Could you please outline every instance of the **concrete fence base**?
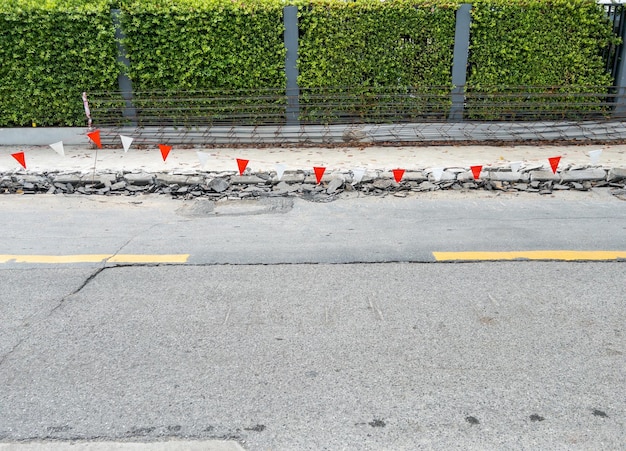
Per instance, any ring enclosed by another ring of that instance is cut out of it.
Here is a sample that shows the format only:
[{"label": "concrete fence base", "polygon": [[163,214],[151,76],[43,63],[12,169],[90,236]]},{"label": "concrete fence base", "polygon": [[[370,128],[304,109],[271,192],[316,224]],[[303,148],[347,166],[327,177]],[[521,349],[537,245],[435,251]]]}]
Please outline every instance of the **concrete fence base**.
[{"label": "concrete fence base", "polygon": [[[184,128],[176,127],[125,127],[101,129],[102,143],[108,145],[121,145],[119,134],[134,138],[136,144],[148,144],[221,145],[340,144],[393,143],[397,144],[418,142],[425,143],[484,141],[500,141],[511,142],[568,140],[585,142],[626,140],[626,121],[587,121],[582,122],[467,122],[433,123],[378,124],[274,126],[219,126]],[[67,145],[88,145],[87,128],[0,128],[0,145],[8,146],[47,145],[60,141]]]}]

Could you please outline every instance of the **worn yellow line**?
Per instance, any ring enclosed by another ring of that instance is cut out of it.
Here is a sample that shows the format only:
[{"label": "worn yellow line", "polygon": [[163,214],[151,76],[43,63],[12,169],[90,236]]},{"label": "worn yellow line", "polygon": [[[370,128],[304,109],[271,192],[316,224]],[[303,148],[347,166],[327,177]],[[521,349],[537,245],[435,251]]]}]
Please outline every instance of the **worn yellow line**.
[{"label": "worn yellow line", "polygon": [[4,255],[0,254],[0,263],[9,263],[7,262],[23,263],[59,264],[72,263],[94,263],[101,262],[113,255],[111,254],[95,254],[61,255]]},{"label": "worn yellow line", "polygon": [[189,254],[143,254],[145,255],[137,254],[118,254],[106,260],[111,263],[186,263],[189,257]]},{"label": "worn yellow line", "polygon": [[0,263],[20,263],[43,264],[60,264],[83,263],[97,263],[101,262],[118,263],[186,263],[190,254],[120,254],[116,255],[110,254],[88,254],[66,255],[22,255],[0,254]]},{"label": "worn yellow line", "polygon": [[540,250],[536,251],[525,251],[485,252],[481,251],[465,252],[432,252],[436,261],[484,261],[507,260],[544,260],[567,261],[604,261],[622,259],[626,259],[626,251],[586,251],[564,250]]}]

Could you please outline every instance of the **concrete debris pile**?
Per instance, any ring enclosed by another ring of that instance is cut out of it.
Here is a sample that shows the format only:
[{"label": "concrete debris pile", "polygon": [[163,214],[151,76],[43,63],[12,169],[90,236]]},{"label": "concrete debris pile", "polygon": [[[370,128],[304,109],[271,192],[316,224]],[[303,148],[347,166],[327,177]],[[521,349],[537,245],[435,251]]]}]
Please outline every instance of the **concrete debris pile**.
[{"label": "concrete debris pile", "polygon": [[585,166],[572,166],[555,174],[541,165],[525,167],[517,172],[504,168],[484,168],[477,181],[469,169],[451,167],[441,171],[426,170],[405,172],[400,182],[395,182],[392,172],[378,171],[367,171],[359,181],[352,172],[326,172],[319,185],[312,171],[286,171],[279,181],[275,172],[245,173],[241,175],[232,172],[146,173],[99,173],[91,174],[69,173],[53,173],[35,174],[20,172],[0,174],[0,193],[13,194],[38,194],[125,195],[130,196],[149,193],[162,194],[185,199],[205,197],[217,200],[225,198],[239,199],[265,197],[296,196],[315,201],[330,201],[343,192],[358,192],[367,195],[394,195],[402,198],[409,193],[442,190],[493,190],[549,194],[556,190],[588,190],[592,188],[607,187],[619,190],[626,189],[626,168],[605,168]]}]

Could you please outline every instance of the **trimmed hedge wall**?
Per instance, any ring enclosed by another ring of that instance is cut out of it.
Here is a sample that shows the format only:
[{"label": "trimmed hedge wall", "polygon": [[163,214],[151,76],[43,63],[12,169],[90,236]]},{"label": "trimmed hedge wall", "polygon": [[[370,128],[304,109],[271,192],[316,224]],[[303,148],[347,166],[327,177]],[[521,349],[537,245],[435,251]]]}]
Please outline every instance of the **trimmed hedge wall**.
[{"label": "trimmed hedge wall", "polygon": [[299,8],[299,86],[304,89],[301,104],[304,118],[309,120],[322,119],[330,120],[342,116],[360,116],[364,120],[383,120],[396,116],[416,117],[426,115],[433,117],[445,116],[450,100],[439,95],[450,93],[452,60],[454,40],[456,1],[408,0],[383,1],[377,0],[362,0],[354,2],[327,0],[312,0]]},{"label": "trimmed hedge wall", "polygon": [[[171,109],[178,104],[183,109],[178,116],[178,123],[197,123],[198,116],[207,117],[206,124],[219,122],[236,114],[258,123],[280,121],[284,116],[285,90],[286,80],[284,70],[285,52],[283,41],[282,5],[280,0],[257,0],[250,2],[227,0],[164,0],[157,2],[134,0],[121,5],[121,23],[126,36],[124,44],[130,57],[130,75],[136,95],[134,102],[138,109],[140,119],[153,120],[171,115]],[[162,91],[156,100],[152,94],[142,94],[142,91]],[[264,98],[258,99],[260,88],[269,90]],[[180,105],[180,97],[185,99],[186,105]],[[196,95],[193,91],[203,91]]]},{"label": "trimmed hedge wall", "polygon": [[[80,92],[117,92],[117,76],[120,71],[110,9],[121,8],[121,19],[126,37],[124,42],[131,62],[129,74],[136,92],[134,104],[144,117],[159,118],[177,103],[170,97],[185,92],[186,104],[178,103],[181,116],[205,115],[208,123],[219,123],[244,109],[246,121],[258,115],[257,124],[284,120],[285,87],[282,9],[288,0],[73,0],[0,0],[0,126],[85,125]],[[327,122],[343,118],[377,121],[444,119],[449,109],[455,12],[462,0],[293,0],[299,6],[301,119],[312,122]],[[566,111],[568,105],[585,99],[577,94],[591,86],[604,93],[612,83],[599,52],[615,39],[603,9],[592,0],[474,0],[468,79],[467,117],[478,119],[517,118],[515,108],[522,109],[524,119],[548,109]],[[538,86],[544,100],[529,102],[517,86]],[[587,102],[586,109],[601,112],[607,107],[601,98]],[[494,96],[505,91],[510,105],[494,107]],[[213,92],[218,99],[201,100],[190,91]],[[143,95],[141,91],[162,91],[166,101]],[[556,99],[549,95],[555,92],[563,96]]]},{"label": "trimmed hedge wall", "polygon": [[285,88],[282,7],[280,0],[257,0],[250,2],[227,0],[161,0],[157,2],[137,0],[122,4],[122,26],[126,35],[124,43],[131,60],[130,76],[135,90],[187,91],[220,88],[231,90],[265,87],[270,88]]},{"label": "trimmed hedge wall", "polygon": [[0,126],[18,126],[85,125],[86,121],[81,98],[82,91],[99,90],[117,91],[117,78],[120,68],[115,61],[117,52],[114,39],[114,29],[111,23],[109,3],[105,0],[50,0],[43,2],[35,0],[0,0]]},{"label": "trimmed hedge wall", "polygon": [[[603,7],[590,0],[473,0],[468,79],[467,84],[469,117],[474,119],[513,118],[529,119],[545,110],[553,111],[555,119],[565,114],[572,104],[585,104],[583,109],[587,111],[602,111],[607,105],[597,98],[587,98],[568,94],[588,92],[590,87],[597,93],[606,93],[613,82],[611,75],[605,71],[605,64],[600,53],[611,43],[617,43]],[[520,93],[534,93],[530,100]],[[504,103],[501,107],[493,102]],[[482,93],[502,95],[491,96]]]}]

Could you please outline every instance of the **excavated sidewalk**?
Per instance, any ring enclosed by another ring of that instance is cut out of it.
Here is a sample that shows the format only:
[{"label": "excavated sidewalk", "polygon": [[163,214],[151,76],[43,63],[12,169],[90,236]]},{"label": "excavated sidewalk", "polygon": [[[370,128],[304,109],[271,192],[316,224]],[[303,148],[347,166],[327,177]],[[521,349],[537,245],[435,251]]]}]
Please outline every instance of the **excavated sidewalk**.
[{"label": "excavated sidewalk", "polygon": [[[589,190],[593,188],[609,188],[614,195],[624,195],[626,187],[626,145],[512,146],[432,146],[372,147],[212,148],[173,147],[165,159],[157,146],[130,148],[126,153],[121,147],[117,148],[96,149],[89,146],[65,146],[62,155],[47,146],[0,148],[0,193],[23,194],[141,195],[151,193],[168,195],[179,198],[207,197],[217,200],[285,196],[296,196],[315,201],[329,201],[351,192],[375,195],[407,196],[410,192],[493,190],[548,194],[556,190]],[[11,154],[23,152],[25,170]],[[326,168],[319,184],[313,167]],[[245,171],[240,175],[237,159],[248,161]],[[553,172],[549,159],[560,157],[557,170]],[[399,182],[395,181],[394,169],[404,169]],[[483,166],[477,180],[471,166]]]}]

